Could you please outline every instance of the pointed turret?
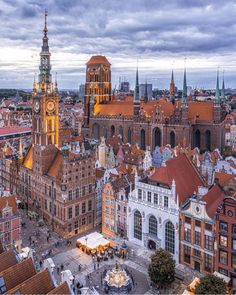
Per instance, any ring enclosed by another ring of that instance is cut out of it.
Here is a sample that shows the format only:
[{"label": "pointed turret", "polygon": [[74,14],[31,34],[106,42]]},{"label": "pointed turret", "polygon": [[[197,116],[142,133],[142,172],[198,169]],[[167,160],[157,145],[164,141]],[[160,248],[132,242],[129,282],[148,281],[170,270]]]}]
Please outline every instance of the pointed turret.
[{"label": "pointed turret", "polygon": [[139,78],[138,71],[138,67],[137,65],[136,74],[136,79],[134,93],[134,101],[136,102],[140,102],[140,98],[139,85]]},{"label": "pointed turret", "polygon": [[184,70],[183,88],[182,95],[182,106],[185,107],[187,106],[187,88],[186,73],[186,67]]},{"label": "pointed turret", "polygon": [[224,76],[224,72],[223,75],[223,80],[222,84],[221,97],[222,102],[225,102],[225,89]]},{"label": "pointed turret", "polygon": [[219,104],[220,102],[220,97],[219,82],[219,71],[218,69],[217,74],[216,89],[214,102],[215,104]]},{"label": "pointed turret", "polygon": [[37,93],[37,84],[35,79],[35,75],[34,77],[33,88],[33,95],[36,95]]},{"label": "pointed turret", "polygon": [[174,77],[174,73],[172,68],[171,80],[169,90],[170,98],[170,100],[174,105],[175,101],[175,88]]},{"label": "pointed turret", "polygon": [[136,74],[136,79],[134,93],[134,116],[138,116],[139,115],[140,107],[140,100],[139,85],[138,67],[137,65]]},{"label": "pointed turret", "polygon": [[56,92],[58,92],[58,88],[57,77],[57,73],[56,71],[55,77],[54,90]]},{"label": "pointed turret", "polygon": [[38,78],[40,89],[42,92],[47,91],[51,91],[51,75],[50,71],[51,71],[50,59],[50,55],[51,55],[49,51],[48,39],[47,32],[48,32],[47,25],[47,11],[45,11],[45,18],[44,31],[43,29],[44,34],[43,39],[43,43],[40,55],[40,65],[39,67],[40,73]]}]

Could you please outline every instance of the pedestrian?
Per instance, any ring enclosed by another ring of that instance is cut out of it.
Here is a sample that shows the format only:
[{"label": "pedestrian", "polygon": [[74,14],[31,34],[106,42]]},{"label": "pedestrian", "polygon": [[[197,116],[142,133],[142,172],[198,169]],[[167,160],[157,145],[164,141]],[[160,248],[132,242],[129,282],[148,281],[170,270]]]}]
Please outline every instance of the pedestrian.
[{"label": "pedestrian", "polygon": [[63,271],[64,267],[63,263],[62,265],[61,263],[61,271]]},{"label": "pedestrian", "polygon": [[47,236],[47,242],[49,242],[49,236]]},{"label": "pedestrian", "polygon": [[60,268],[58,267],[57,267],[57,272],[58,276],[60,272]]},{"label": "pedestrian", "polygon": [[42,268],[42,260],[39,261],[40,268]]},{"label": "pedestrian", "polygon": [[98,269],[99,267],[99,262],[97,265]]},{"label": "pedestrian", "polygon": [[94,270],[96,270],[96,264],[94,262]]}]

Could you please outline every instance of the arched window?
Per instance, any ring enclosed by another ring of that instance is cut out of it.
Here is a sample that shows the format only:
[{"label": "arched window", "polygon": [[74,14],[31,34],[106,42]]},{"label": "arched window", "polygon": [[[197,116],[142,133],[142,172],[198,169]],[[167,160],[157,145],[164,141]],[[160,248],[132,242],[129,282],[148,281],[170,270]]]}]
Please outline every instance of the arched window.
[{"label": "arched window", "polygon": [[174,131],[171,131],[170,134],[170,144],[173,149],[175,146],[175,135]]},{"label": "arched window", "polygon": [[140,134],[141,136],[140,144],[140,148],[143,150],[145,150],[145,130],[142,129]]},{"label": "arched window", "polygon": [[105,127],[103,127],[103,135],[106,139],[107,137],[107,128]]},{"label": "arched window", "polygon": [[153,141],[154,145],[153,148],[156,148],[154,147],[159,146],[160,148],[161,144],[161,131],[158,127],[154,129],[153,132]]},{"label": "arched window", "polygon": [[205,145],[206,149],[210,151],[211,149],[211,134],[210,130],[206,130],[205,135]]},{"label": "arched window", "polygon": [[157,221],[156,217],[152,215],[151,217],[150,215],[149,222],[149,234],[151,234],[157,236]]},{"label": "arched window", "polygon": [[199,130],[196,130],[195,134],[194,135],[194,147],[198,147],[200,150],[201,142],[201,135]]},{"label": "arched window", "polygon": [[175,233],[174,224],[173,226],[172,222],[168,221],[165,226],[165,250],[173,254],[175,253]]},{"label": "arched window", "polygon": [[96,122],[93,126],[93,135],[95,139],[99,139],[100,135],[99,132],[100,134],[100,128],[98,124]]},{"label": "arched window", "polygon": [[142,240],[142,218],[141,213],[137,210],[136,212],[135,210],[134,217],[134,238],[141,240]]},{"label": "arched window", "polygon": [[111,127],[111,136],[112,138],[115,134],[115,128],[113,124]]},{"label": "arched window", "polygon": [[123,140],[123,130],[122,126],[119,126],[119,134],[122,140]]},{"label": "arched window", "polygon": [[128,129],[127,139],[128,143],[132,144],[132,131],[130,127]]}]

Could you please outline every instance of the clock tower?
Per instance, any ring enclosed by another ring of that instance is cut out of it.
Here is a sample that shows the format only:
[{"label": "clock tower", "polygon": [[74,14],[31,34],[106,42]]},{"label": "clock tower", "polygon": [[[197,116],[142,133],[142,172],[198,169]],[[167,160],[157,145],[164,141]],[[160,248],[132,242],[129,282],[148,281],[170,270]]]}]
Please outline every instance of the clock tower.
[{"label": "clock tower", "polygon": [[34,162],[34,168],[39,172],[45,173],[50,162],[50,158],[54,156],[57,150],[59,131],[59,119],[58,115],[59,111],[58,95],[57,82],[56,80],[53,86],[51,72],[50,56],[47,32],[48,32],[47,25],[47,11],[45,11],[45,24],[43,32],[44,32],[42,49],[40,55],[40,62],[38,80],[38,84],[34,80],[33,91],[33,100],[32,131],[33,156]]}]

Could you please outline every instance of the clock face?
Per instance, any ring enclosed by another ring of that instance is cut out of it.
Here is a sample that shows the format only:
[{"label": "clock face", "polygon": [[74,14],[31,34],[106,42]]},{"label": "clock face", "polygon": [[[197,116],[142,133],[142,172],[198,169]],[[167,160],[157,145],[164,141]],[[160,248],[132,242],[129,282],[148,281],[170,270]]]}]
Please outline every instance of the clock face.
[{"label": "clock face", "polygon": [[40,108],[39,101],[35,101],[34,108],[34,110],[37,114],[40,110]]},{"label": "clock face", "polygon": [[47,104],[47,111],[52,112],[55,110],[55,103],[53,101],[49,101]]}]

